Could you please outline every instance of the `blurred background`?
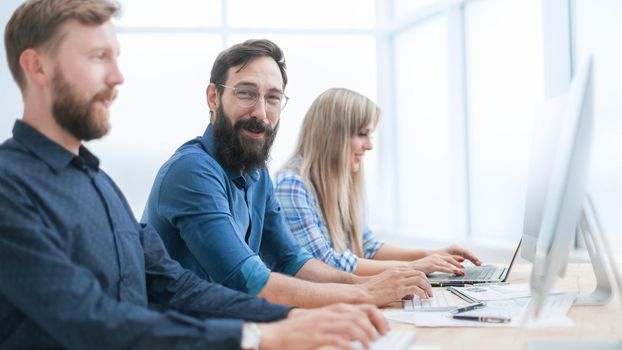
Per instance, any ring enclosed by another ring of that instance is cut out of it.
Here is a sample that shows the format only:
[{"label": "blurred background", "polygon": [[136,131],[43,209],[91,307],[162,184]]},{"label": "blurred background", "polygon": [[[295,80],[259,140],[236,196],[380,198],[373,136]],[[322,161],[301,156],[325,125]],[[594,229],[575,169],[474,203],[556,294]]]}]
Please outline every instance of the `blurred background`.
[{"label": "blurred background", "polygon": [[[443,245],[452,242],[507,252],[515,247],[522,232],[528,164],[536,105],[566,91],[576,69],[590,53],[594,56],[595,132],[589,189],[605,230],[616,253],[622,253],[622,25],[622,2],[617,0],[329,0],[300,1],[272,0],[122,0],[123,15],[116,21],[122,53],[119,60],[126,80],[112,109],[112,132],[106,137],[87,145],[101,158],[103,168],[110,173],[127,196],[136,216],[140,218],[156,171],[183,142],[203,133],[209,118],[204,92],[214,58],[223,49],[250,38],[270,38],[285,51],[290,83],[285,92],[292,98],[282,114],[279,133],[273,148],[270,169],[273,174],[292,153],[306,109],[317,95],[330,87],[346,87],[360,92],[377,101],[384,113],[374,137],[375,149],[366,155],[368,210],[371,227],[384,239],[424,246]],[[9,139],[14,121],[22,116],[21,97],[2,54],[0,65],[0,140]],[[0,5],[0,22],[3,28],[20,0],[3,0]]]}]

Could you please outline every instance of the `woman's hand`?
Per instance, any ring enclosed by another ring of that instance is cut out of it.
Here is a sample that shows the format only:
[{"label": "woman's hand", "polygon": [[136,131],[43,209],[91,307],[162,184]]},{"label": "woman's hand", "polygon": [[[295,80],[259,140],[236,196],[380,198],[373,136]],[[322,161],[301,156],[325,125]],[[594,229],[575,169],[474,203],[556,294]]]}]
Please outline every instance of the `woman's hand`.
[{"label": "woman's hand", "polygon": [[428,274],[434,272],[453,273],[458,275],[462,275],[464,274],[462,270],[465,267],[459,262],[464,261],[463,257],[460,261],[457,257],[447,253],[431,253],[431,254],[423,258],[413,261],[409,263],[410,267]]},{"label": "woman's hand", "polygon": [[466,249],[460,247],[456,245],[452,245],[452,246],[434,251],[434,253],[448,254],[453,256],[457,261],[462,262],[466,259],[470,260],[474,265],[480,266],[482,261],[478,258],[470,251]]},{"label": "woman's hand", "polygon": [[481,265],[481,261],[472,253],[468,250],[455,245],[445,248],[431,251],[426,257],[410,262],[409,265],[414,268],[425,273],[440,272],[449,273],[453,273],[457,275],[464,275],[462,262],[467,259],[474,263],[476,265]]}]

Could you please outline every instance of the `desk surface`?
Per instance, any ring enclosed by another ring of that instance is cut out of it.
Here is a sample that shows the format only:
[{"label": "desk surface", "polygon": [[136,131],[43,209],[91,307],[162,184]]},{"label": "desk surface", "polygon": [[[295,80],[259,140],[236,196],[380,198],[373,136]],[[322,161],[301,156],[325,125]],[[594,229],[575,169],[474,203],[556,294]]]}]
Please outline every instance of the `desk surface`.
[{"label": "desk surface", "polygon": [[[457,349],[501,349],[505,350],[520,349],[527,349],[528,341],[545,339],[550,340],[556,339],[561,340],[622,339],[622,309],[619,301],[615,295],[613,301],[604,306],[573,306],[568,313],[575,326],[566,328],[548,328],[526,329],[521,330],[517,328],[429,328],[417,327],[415,345],[429,345],[440,346],[442,350]],[[555,287],[565,291],[588,293],[592,291],[595,286],[595,279],[590,264],[569,264],[565,279],[558,279]],[[509,279],[510,283],[528,283],[531,265],[527,264],[515,265],[510,274]],[[412,329],[413,325],[391,322],[392,329]]]}]

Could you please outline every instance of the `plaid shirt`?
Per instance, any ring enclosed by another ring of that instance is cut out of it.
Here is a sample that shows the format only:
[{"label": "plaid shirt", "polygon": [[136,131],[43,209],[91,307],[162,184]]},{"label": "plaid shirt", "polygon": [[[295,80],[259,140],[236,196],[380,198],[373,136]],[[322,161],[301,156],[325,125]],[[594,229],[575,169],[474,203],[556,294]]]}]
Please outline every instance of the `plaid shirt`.
[{"label": "plaid shirt", "polygon": [[[335,251],[320,209],[313,191],[308,190],[301,177],[293,169],[284,169],[277,174],[276,181],[276,195],[281,205],[282,210],[292,232],[298,242],[316,258],[338,269],[353,273],[358,262],[358,257],[349,249],[339,252]],[[371,259],[384,242],[377,239],[371,230],[367,227],[363,234],[363,248],[364,258]]]}]

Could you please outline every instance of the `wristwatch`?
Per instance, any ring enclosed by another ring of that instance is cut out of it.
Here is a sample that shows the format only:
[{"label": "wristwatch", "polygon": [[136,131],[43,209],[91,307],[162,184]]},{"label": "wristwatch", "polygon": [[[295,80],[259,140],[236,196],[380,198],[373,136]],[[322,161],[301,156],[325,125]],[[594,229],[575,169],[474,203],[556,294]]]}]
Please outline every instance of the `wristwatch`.
[{"label": "wristwatch", "polygon": [[243,325],[242,331],[241,348],[244,350],[259,350],[260,342],[260,330],[256,323],[249,322],[245,322]]}]

